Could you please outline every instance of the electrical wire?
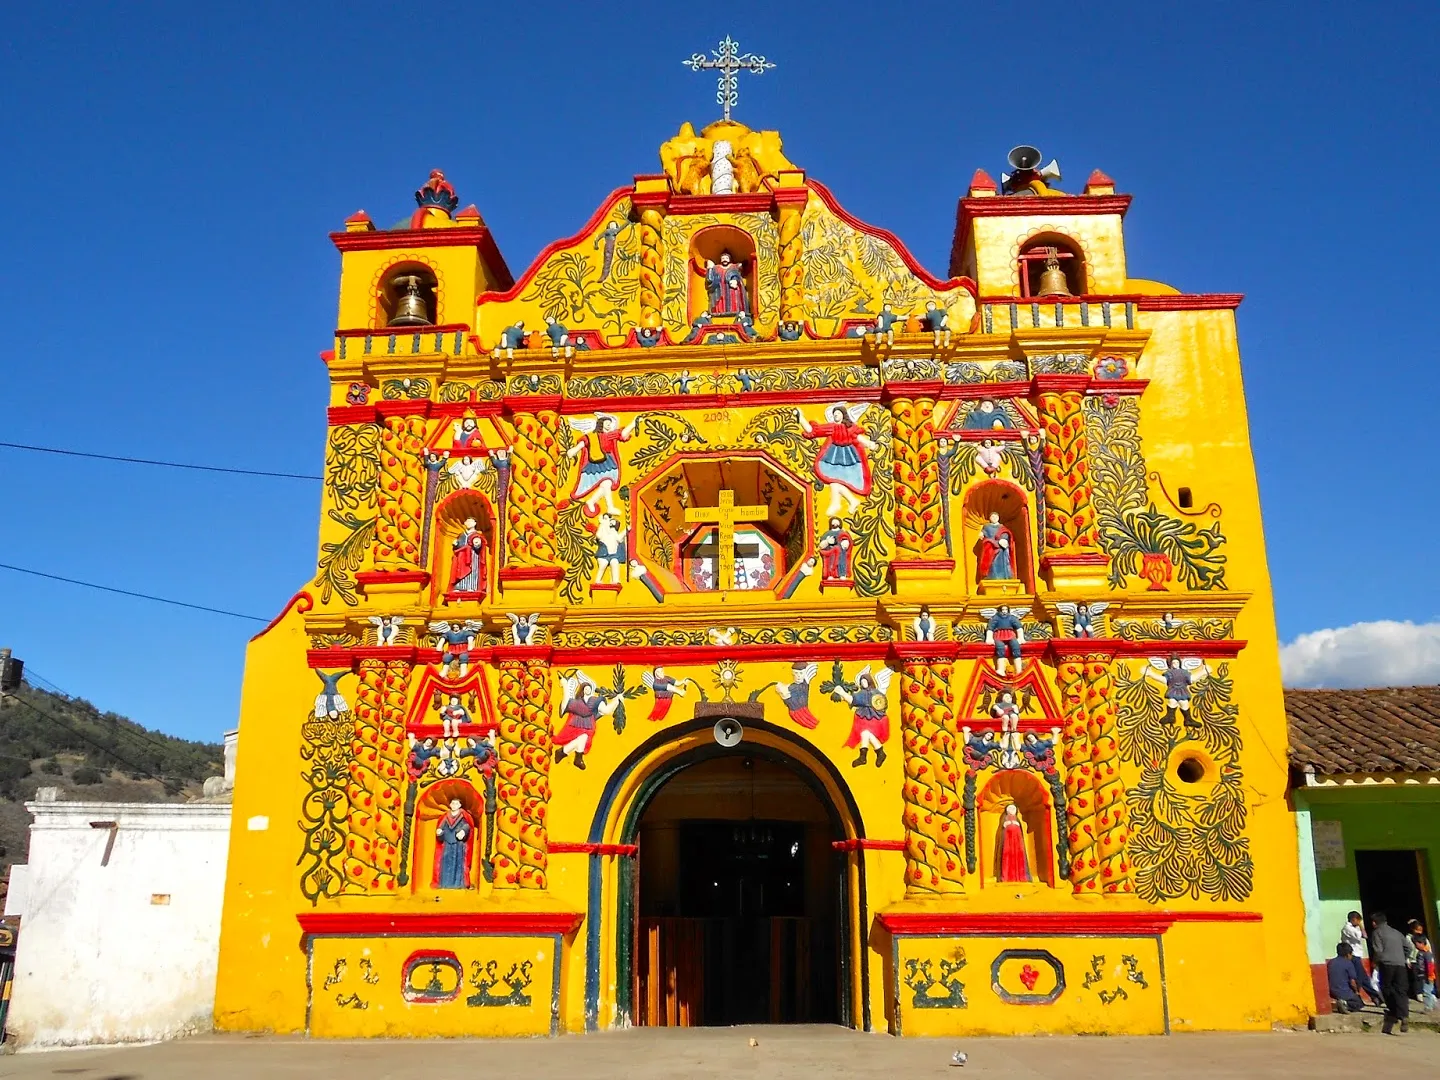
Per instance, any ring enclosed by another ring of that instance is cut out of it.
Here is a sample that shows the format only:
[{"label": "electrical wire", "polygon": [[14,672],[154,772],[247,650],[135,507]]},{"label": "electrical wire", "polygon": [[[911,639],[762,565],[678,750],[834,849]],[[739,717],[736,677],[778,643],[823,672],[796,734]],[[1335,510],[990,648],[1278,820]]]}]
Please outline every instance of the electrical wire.
[{"label": "electrical wire", "polygon": [[71,578],[5,563],[0,563],[1,569],[130,597],[144,599],[164,604],[267,624],[270,620],[262,617],[181,601]]},{"label": "electrical wire", "polygon": [[248,476],[313,481],[321,481],[323,477],[316,475],[226,467],[112,455],[66,449],[0,441],[0,447],[31,452],[178,469]]},{"label": "electrical wire", "polygon": [[146,777],[164,782],[165,778],[119,754],[114,748],[107,747],[91,738],[76,727],[59,716],[39,708],[19,696],[11,695],[6,698],[7,702],[25,707],[38,716],[69,730],[72,734],[104,754]]},{"label": "electrical wire", "polygon": [[[167,745],[147,730],[138,725],[132,726],[117,724],[113,730],[127,734],[139,742],[168,754],[176,751],[177,746]],[[42,675],[28,663],[24,672],[25,677],[33,686],[37,680],[45,685],[50,691],[73,701],[77,697]],[[172,736],[168,736],[182,743],[188,741]]]}]

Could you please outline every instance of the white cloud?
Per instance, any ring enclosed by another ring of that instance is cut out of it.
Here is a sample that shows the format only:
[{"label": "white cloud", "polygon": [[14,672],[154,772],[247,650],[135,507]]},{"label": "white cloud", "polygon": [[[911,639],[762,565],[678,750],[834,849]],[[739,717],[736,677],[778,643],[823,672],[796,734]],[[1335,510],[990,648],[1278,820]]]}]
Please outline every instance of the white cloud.
[{"label": "white cloud", "polygon": [[1347,688],[1392,686],[1440,684],[1440,622],[1417,623],[1382,620],[1305,633],[1280,648],[1284,685],[1291,688]]}]

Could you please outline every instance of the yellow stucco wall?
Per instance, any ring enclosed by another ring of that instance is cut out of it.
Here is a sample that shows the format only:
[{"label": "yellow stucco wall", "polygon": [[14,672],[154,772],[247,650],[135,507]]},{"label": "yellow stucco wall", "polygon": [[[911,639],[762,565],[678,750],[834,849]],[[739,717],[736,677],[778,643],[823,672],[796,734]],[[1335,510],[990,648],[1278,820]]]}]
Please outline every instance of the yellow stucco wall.
[{"label": "yellow stucco wall", "polygon": [[[1312,1006],[1285,780],[1285,733],[1274,621],[1232,306],[1127,278],[1119,213],[978,215],[970,223],[979,282],[928,277],[891,237],[852,220],[766,141],[736,195],[687,194],[714,136],[682,132],[662,175],[611,196],[580,235],[554,245],[511,287],[477,216],[431,211],[433,229],[381,233],[354,219],[338,237],[342,267],[317,576],[248,651],[216,1017],[219,1028],[338,1036],[573,1032],[626,1022],[621,889],[637,808],[667,770],[714,746],[710,724],[728,710],[745,724],[748,750],[783,756],[818,779],[847,848],[849,1022],[905,1033],[1246,1029],[1302,1020]],[[721,489],[760,506],[773,564],[754,590],[700,588],[674,552],[694,540],[683,511],[716,506]],[[1088,302],[979,303],[1013,291],[1017,245],[1042,228],[1068,236],[1087,253]],[[436,829],[451,796],[474,818],[468,888],[432,888]],[[397,266],[432,274],[440,329],[383,326],[385,284]],[[710,316],[700,270],[722,242],[743,255],[750,319]],[[870,490],[838,489],[823,478],[837,405],[854,418]],[[605,703],[582,761],[555,753],[565,705],[588,677]],[[884,695],[884,763],[848,744],[864,670]],[[445,600],[455,539],[476,518],[485,593]],[[999,604],[1013,607],[1026,635],[1024,672],[1000,671],[985,633]],[[992,507],[1010,532],[1013,578],[981,581],[980,529]],[[997,881],[1002,811],[1016,804],[1031,882]],[[588,502],[619,517],[628,546],[619,573],[601,572]],[[1191,712],[1174,707],[1151,659],[1176,655],[1193,675]],[[579,458],[612,449],[620,484],[585,491]],[[650,721],[656,667],[687,684],[664,719]],[[1016,695],[1024,741],[1009,747],[993,709],[1005,689]],[[799,666],[815,727],[781,698]],[[1096,603],[1094,638],[1077,637],[1069,604]],[[469,638],[467,671],[445,661],[444,631]],[[448,743],[439,710],[454,693],[467,723]],[[622,440],[591,447],[597,413],[612,418]],[[848,567],[821,555],[827,538],[848,543]],[[537,630],[523,642],[509,617],[533,614]],[[944,333],[921,322],[930,310],[948,313]],[[1004,427],[977,424],[988,399]],[[392,639],[371,617],[402,617]]]}]

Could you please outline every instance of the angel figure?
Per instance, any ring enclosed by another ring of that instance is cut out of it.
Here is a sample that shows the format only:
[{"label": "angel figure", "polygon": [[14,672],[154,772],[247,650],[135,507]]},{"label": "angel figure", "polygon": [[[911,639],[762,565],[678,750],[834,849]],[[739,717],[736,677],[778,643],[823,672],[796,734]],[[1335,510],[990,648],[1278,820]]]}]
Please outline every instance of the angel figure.
[{"label": "angel figure", "polygon": [[815,475],[829,490],[830,498],[825,517],[852,515],[871,491],[872,479],[869,456],[877,447],[858,423],[869,406],[864,403],[853,405],[838,403],[827,408],[828,422],[812,425],[800,409],[796,411],[801,430],[809,439],[824,440],[814,464]]},{"label": "angel figure", "polygon": [[914,640],[918,642],[931,642],[936,640],[938,625],[927,605],[922,604],[916,616],[911,623],[911,628]]},{"label": "angel figure", "polygon": [[1055,606],[1069,621],[1070,636],[1077,638],[1093,638],[1103,633],[1103,623],[1098,617],[1109,607],[1109,602],[1060,602]]},{"label": "angel figure", "polygon": [[338,690],[338,683],[340,679],[351,672],[347,669],[339,672],[331,672],[315,671],[323,685],[322,691],[315,699],[313,716],[317,719],[336,719],[342,714],[348,712],[350,707],[344,697]]},{"label": "angel figure", "polygon": [[818,663],[797,661],[792,664],[792,681],[787,684],[775,684],[775,691],[784,703],[791,720],[804,728],[812,730],[818,726],[818,720],[811,711],[809,705],[810,684],[818,672]]},{"label": "angel figure", "polygon": [[582,671],[577,671],[573,676],[561,679],[563,697],[561,711],[564,722],[554,739],[556,761],[562,761],[569,755],[577,769],[586,769],[584,757],[592,746],[598,718],[613,714],[620,705],[620,697],[602,697],[594,681]]},{"label": "angel figure", "polygon": [[483,622],[476,620],[467,620],[463,622],[436,621],[429,624],[428,629],[437,638],[442,650],[442,658],[439,666],[442,677],[448,677],[450,666],[458,664],[461,678],[467,674],[476,635],[483,627]]},{"label": "angel figure", "polygon": [[527,616],[523,616],[507,612],[505,617],[511,622],[511,633],[512,643],[516,645],[528,645],[537,643],[542,629],[539,625],[540,612],[532,613]]},{"label": "angel figure", "polygon": [[567,457],[581,458],[581,467],[570,497],[572,501],[584,499],[585,515],[592,517],[597,513],[597,504],[602,498],[609,512],[619,516],[621,510],[612,493],[620,487],[620,466],[617,446],[633,436],[637,420],[622,428],[616,416],[606,413],[596,413],[593,419],[568,419],[572,429],[580,436],[567,452]]},{"label": "angel figure", "polygon": [[400,627],[406,623],[405,617],[397,615],[385,617],[373,615],[368,617],[369,623],[376,627],[376,644],[382,646],[394,645],[397,641]]},{"label": "angel figure", "polygon": [[990,478],[994,479],[999,475],[1004,459],[1004,452],[994,439],[984,439],[976,452],[975,459],[976,466]]},{"label": "angel figure", "polygon": [[676,696],[686,696],[685,686],[694,682],[688,678],[676,679],[667,675],[662,666],[656,666],[653,671],[642,673],[641,680],[645,687],[653,692],[654,702],[649,717],[652,722],[664,719],[668,713]]},{"label": "angel figure", "polygon": [[860,748],[852,767],[866,765],[868,750],[875,749],[875,766],[883,766],[886,756],[883,744],[887,741],[889,732],[888,705],[885,693],[893,673],[888,667],[882,667],[873,676],[868,665],[858,674],[854,690],[839,686],[835,688],[835,694],[850,704],[853,710],[852,729],[845,744],[847,748]]},{"label": "angel figure", "polygon": [[[448,471],[460,487],[467,488],[473,487],[477,479],[488,468],[489,456],[477,420],[473,415],[468,415],[452,425],[452,445],[449,451],[443,451],[442,461],[448,461]],[[479,453],[452,454],[453,451],[471,451]]]},{"label": "angel figure", "polygon": [[1165,702],[1169,710],[1168,718],[1172,723],[1183,717],[1185,723],[1189,726],[1192,691],[1193,687],[1210,675],[1210,671],[1201,658],[1183,659],[1172,654],[1167,660],[1156,657],[1150,658],[1144,674],[1165,687]]}]

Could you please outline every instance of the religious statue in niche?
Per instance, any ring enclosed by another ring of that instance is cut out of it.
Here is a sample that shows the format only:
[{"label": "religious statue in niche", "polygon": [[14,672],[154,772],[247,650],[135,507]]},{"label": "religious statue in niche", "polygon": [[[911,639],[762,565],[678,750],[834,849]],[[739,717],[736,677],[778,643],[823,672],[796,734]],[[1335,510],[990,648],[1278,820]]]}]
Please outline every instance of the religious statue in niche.
[{"label": "religious statue in niche", "polygon": [[817,549],[821,562],[821,581],[849,581],[852,577],[851,567],[853,547],[853,538],[839,517],[830,517],[827,531],[822,534],[817,543]]},{"label": "religious statue in niche", "polygon": [[1017,578],[1014,557],[1014,537],[1010,529],[1000,521],[1000,514],[996,511],[991,511],[986,522],[981,528],[977,554],[977,576],[980,581],[999,580],[1013,580]]},{"label": "religious statue in niche", "polygon": [[994,647],[995,671],[1002,676],[1007,674],[1007,661],[1013,664],[1014,672],[1018,675],[1022,669],[1022,650],[1025,640],[1023,625],[1019,616],[1014,613],[1008,605],[1000,605],[996,608],[981,609],[978,614],[986,620],[986,643]]},{"label": "religious statue in niche", "polygon": [[642,683],[653,693],[654,703],[648,718],[652,721],[659,721],[666,718],[676,696],[686,696],[685,685],[694,685],[690,678],[676,679],[667,675],[663,667],[657,666],[650,672],[642,673]]},{"label": "religious statue in niche", "polygon": [[442,676],[448,677],[452,666],[458,666],[461,678],[467,674],[476,637],[483,628],[483,622],[476,620],[467,620],[463,622],[436,621],[429,624],[428,628],[443,651],[439,667]]},{"label": "religious statue in niche", "polygon": [[475,826],[473,818],[457,797],[449,801],[448,812],[441,818],[436,831],[437,839],[432,880],[432,887],[442,889],[464,889],[470,887],[470,868]]},{"label": "religious statue in niche", "polygon": [[1070,635],[1076,638],[1093,638],[1103,633],[1103,623],[1100,617],[1109,606],[1109,602],[1061,602],[1056,605],[1057,609],[1069,622]]},{"label": "religious statue in niche", "polygon": [[584,770],[586,766],[584,758],[592,747],[598,718],[615,714],[621,703],[619,696],[602,696],[593,680],[582,671],[576,671],[574,675],[561,678],[563,697],[561,712],[565,722],[554,738],[556,761],[562,761],[569,755],[577,769]]},{"label": "religious statue in niche", "polygon": [[1201,658],[1188,658],[1183,660],[1178,656],[1172,655],[1167,660],[1156,657],[1150,658],[1143,674],[1164,685],[1165,703],[1169,711],[1167,719],[1173,724],[1182,718],[1188,727],[1192,722],[1190,714],[1193,687],[1209,676],[1210,671]]},{"label": "religious statue in niche", "polygon": [[812,425],[800,410],[796,409],[799,425],[808,438],[823,441],[814,465],[815,476],[828,488],[830,499],[825,513],[827,517],[853,514],[871,492],[872,482],[869,453],[878,448],[858,422],[869,406],[864,403],[853,405],[838,403],[827,407],[828,422]]},{"label": "religious statue in niche", "polygon": [[704,264],[703,273],[708,300],[707,314],[721,321],[746,321],[750,315],[749,297],[745,280],[743,264],[734,258],[729,251],[721,251],[718,261],[707,259]]},{"label": "religious statue in niche", "polygon": [[963,430],[1000,430],[1015,429],[1015,424],[993,399],[983,399],[967,414],[961,426]]},{"label": "religious statue in niche", "polygon": [[594,527],[596,565],[594,584],[601,585],[608,570],[610,577],[610,583],[616,585],[621,584],[621,571],[628,560],[625,534],[621,527],[621,519],[617,514],[601,513]]},{"label": "religious statue in niche", "polygon": [[1013,803],[1006,806],[1000,823],[997,850],[996,876],[998,881],[1009,883],[1027,883],[1034,880],[1030,869],[1023,823],[1017,807]]},{"label": "religious statue in niche", "polygon": [[462,532],[452,541],[452,554],[445,598],[483,598],[486,592],[486,541],[474,518],[466,518]]},{"label": "religious statue in niche", "polygon": [[596,413],[593,419],[569,419],[570,426],[580,437],[567,452],[567,456],[579,459],[581,466],[570,499],[576,501],[583,499],[586,516],[594,517],[602,500],[610,514],[620,515],[621,508],[612,494],[620,488],[620,465],[617,445],[632,438],[637,420],[621,428],[617,417],[608,413]]},{"label": "religious statue in niche", "polygon": [[852,727],[845,748],[858,748],[858,754],[851,767],[859,767],[866,764],[869,751],[875,750],[875,766],[882,766],[887,756],[883,744],[888,741],[889,729],[888,704],[885,694],[893,672],[884,666],[872,676],[868,664],[857,676],[853,687],[842,684],[836,686],[833,692],[836,697],[849,703],[853,711]]}]

